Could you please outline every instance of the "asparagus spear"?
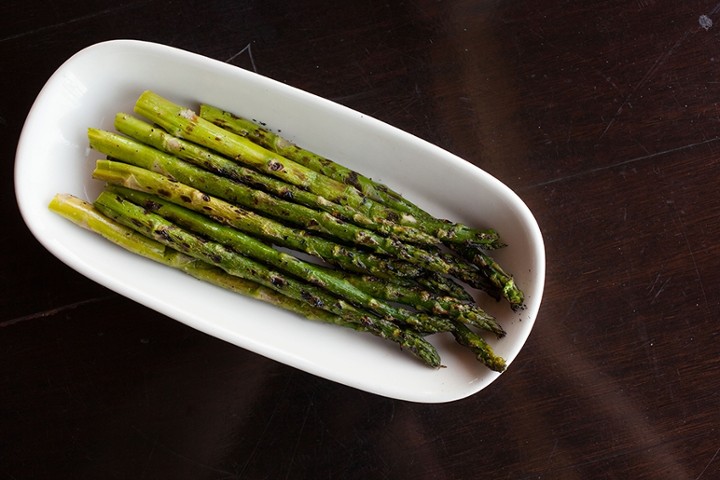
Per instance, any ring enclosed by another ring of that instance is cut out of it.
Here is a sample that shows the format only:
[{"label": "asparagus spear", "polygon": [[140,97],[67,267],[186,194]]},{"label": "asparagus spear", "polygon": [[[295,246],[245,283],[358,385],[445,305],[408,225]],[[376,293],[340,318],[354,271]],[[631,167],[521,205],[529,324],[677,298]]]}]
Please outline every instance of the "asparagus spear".
[{"label": "asparagus spear", "polygon": [[303,230],[290,228],[282,224],[203,193],[196,189],[140,167],[107,160],[98,160],[93,174],[94,178],[143,192],[155,194],[174,203],[182,205],[246,232],[285,247],[304,252],[345,269],[357,272],[365,272],[376,275],[393,275],[415,277],[424,273],[421,268],[410,263],[384,258],[313,235]]},{"label": "asparagus spear", "polygon": [[70,194],[56,194],[50,202],[49,209],[78,225],[101,236],[124,249],[157,262],[182,271],[198,279],[203,280],[229,290],[275,305],[313,320],[340,325],[362,331],[368,331],[362,324],[350,322],[334,314],[298,301],[274,291],[254,282],[235,276],[231,276],[218,268],[172,249],[121,224],[100,213],[92,204]]},{"label": "asparagus spear", "polygon": [[97,211],[92,204],[68,194],[58,194],[51,200],[49,208],[80,226],[99,234],[114,243],[129,251],[182,271],[196,278],[240,294],[271,304],[300,315],[311,320],[338,325],[392,340],[411,352],[427,364],[434,367],[440,363],[435,348],[415,333],[401,329],[378,318],[371,324],[349,321],[343,317],[292,298],[252,281],[236,276],[228,274],[221,269],[179,252],[122,225]]},{"label": "asparagus spear", "polygon": [[[472,304],[476,301],[469,292],[453,278],[441,275],[434,272],[427,272],[426,274],[408,280],[414,282],[425,289],[454,298],[459,302]],[[399,278],[401,281],[406,279]]]},{"label": "asparagus spear", "polygon": [[[315,171],[340,182],[354,187],[372,200],[383,204],[392,209],[429,221],[439,221],[435,217],[391,189],[386,185],[375,181],[364,175],[332,160],[303,148],[250,120],[207,104],[201,104],[199,116],[224,129],[251,140],[255,143],[286,158],[301,164]],[[461,230],[470,228],[463,225],[455,225],[446,220],[439,220],[446,224],[444,228]]]},{"label": "asparagus spear", "polygon": [[495,354],[491,346],[481,337],[465,326],[462,322],[456,321],[455,328],[452,332],[457,342],[462,345],[468,348],[475,354],[477,359],[494,371],[502,373],[506,368],[506,363],[503,358]]},{"label": "asparagus spear", "polygon": [[478,266],[492,286],[501,293],[501,294],[510,304],[513,310],[523,309],[524,304],[524,294],[516,285],[512,276],[505,272],[501,266],[491,257],[487,254],[478,249],[466,248],[459,248],[458,252],[473,263]]},{"label": "asparagus spear", "polygon": [[406,261],[420,265],[429,270],[444,274],[451,273],[473,285],[482,279],[477,270],[468,264],[462,266],[457,263],[450,263],[440,254],[391,238],[378,235],[373,232],[339,220],[326,212],[319,212],[291,202],[286,201],[219,176],[129,138],[109,132],[91,128],[87,131],[91,147],[109,156],[171,177],[177,181],[194,186],[208,194],[217,196],[238,205],[269,214],[277,218],[282,218],[292,223],[325,233],[344,241],[368,248],[380,254],[389,254]]},{"label": "asparagus spear", "polygon": [[[200,117],[236,134],[248,138],[259,145],[282,156],[297,162],[313,170],[346,184],[351,185],[373,200],[384,204],[403,212],[415,214],[412,204],[399,194],[383,184],[378,183],[359,173],[319,155],[302,148],[270,130],[265,128],[250,120],[207,104],[201,104],[199,113]],[[421,216],[426,216],[425,212],[416,207]]]},{"label": "asparagus spear", "polygon": [[476,305],[460,303],[454,298],[434,294],[410,284],[394,282],[386,282],[372,276],[351,274],[344,272],[336,272],[335,274],[356,287],[374,297],[388,301],[411,305],[421,311],[430,312],[436,315],[449,317],[494,333],[499,337],[503,337],[506,333],[493,316],[489,314]]},{"label": "asparagus spear", "polygon": [[[290,160],[294,161],[333,179],[354,187],[372,200],[383,204],[390,208],[429,222],[440,222],[436,227],[442,230],[446,229],[450,232],[467,230],[472,228],[459,224],[455,224],[447,220],[438,219],[387,186],[327,158],[298,146],[290,141],[250,120],[207,104],[201,104],[200,109],[200,117],[226,130],[251,140],[255,143]],[[450,233],[445,240],[451,244],[464,242],[452,238],[454,234]],[[484,248],[497,248],[503,246],[499,241],[492,245],[484,244]],[[489,229],[482,233],[495,233]]]},{"label": "asparagus spear", "polygon": [[435,236],[442,241],[452,243],[482,245],[488,248],[495,248],[500,245],[497,233],[491,230],[481,231],[458,224],[432,218],[417,218],[408,214],[401,214],[378,203],[365,196],[353,186],[344,184],[293,161],[289,160],[266,149],[241,136],[228,131],[201,118],[192,110],[177,105],[147,90],[139,98],[135,106],[135,112],[158,124],[173,135],[195,142],[247,165],[322,196],[331,201],[350,206],[373,218],[389,220],[400,224],[413,226]]},{"label": "asparagus spear", "polygon": [[306,225],[310,228],[360,246],[367,247],[380,254],[389,254],[397,258],[420,266],[428,270],[443,274],[451,274],[477,288],[485,288],[486,280],[472,264],[455,260],[449,261],[448,257],[435,250],[423,249],[418,246],[375,234],[371,231],[341,221],[326,212],[319,212],[272,196],[207,171],[124,136],[96,129],[88,129],[88,135],[91,147],[107,155],[146,169],[168,176],[177,181],[198,187],[204,193],[217,196],[234,204],[261,211],[277,218],[283,218],[301,226]]},{"label": "asparagus spear", "polygon": [[[245,257],[256,260],[303,279],[310,284],[324,289],[344,300],[361,308],[366,309],[391,320],[397,320],[425,331],[446,331],[453,328],[450,322],[428,316],[414,315],[408,310],[397,308],[368,294],[333,272],[314,264],[303,261],[289,254],[280,251],[235,229],[215,222],[202,215],[155,197],[140,192],[115,190],[110,192],[116,194],[118,199],[130,201],[120,203],[125,206],[130,202],[134,205],[140,205],[150,212],[171,222],[179,227],[230,248]],[[136,219],[136,212],[130,205],[122,213]],[[107,205],[108,200],[102,200],[103,205]]]},{"label": "asparagus spear", "polygon": [[[106,191],[97,202],[117,214],[123,216],[128,224],[139,225],[144,221],[142,215],[153,215],[155,221],[166,219],[165,226],[177,226],[189,229],[217,242],[220,246],[231,247],[233,252],[238,252],[246,258],[250,256],[306,280],[310,284],[321,288],[313,293],[316,298],[323,298],[324,289],[338,296],[341,301],[346,300],[364,307],[391,320],[397,319],[423,333],[433,333],[441,331],[450,331],[458,343],[471,349],[478,359],[494,370],[504,367],[504,361],[493,353],[492,349],[483,339],[459,322],[470,320],[464,316],[456,315],[456,321],[446,321],[437,317],[420,314],[413,314],[406,310],[393,307],[373,297],[353,288],[353,284],[344,280],[338,273],[299,260],[289,255],[282,253],[235,230],[213,222],[203,216],[155,197],[130,190],[124,189],[130,196],[139,196],[145,205],[151,206],[153,214],[147,210],[143,212],[134,202],[123,201],[122,195],[115,196],[115,204],[111,204],[113,191]],[[184,235],[183,245],[190,249],[192,234]]]},{"label": "asparagus spear", "polygon": [[[371,275],[366,272],[354,275],[348,271],[333,270],[338,275],[345,275],[359,279],[361,278],[366,282],[381,282],[389,288],[396,288],[400,291],[415,292],[406,294],[411,295],[442,298],[448,301],[452,301],[464,306],[475,306],[475,300],[464,288],[448,278],[437,275],[431,272],[413,279],[393,276],[380,277],[376,275]],[[154,210],[163,205],[168,206],[170,202],[166,202],[162,198],[142,191],[134,190],[116,185],[110,184],[105,187],[108,191],[116,193],[150,210]],[[280,233],[265,238],[270,240],[290,237],[284,229]],[[255,230],[259,236],[265,236],[269,230],[265,229],[261,231]],[[429,287],[431,291],[436,291],[443,295],[432,294],[421,287]],[[399,301],[398,295],[391,297],[385,297],[386,300]],[[298,245],[291,243],[284,244],[291,248]],[[299,237],[303,237],[302,232]]]},{"label": "asparagus spear", "polygon": [[433,346],[419,336],[388,321],[357,310],[350,304],[327,293],[324,289],[293,279],[234,252],[222,245],[191,234],[156,215],[148,212],[130,202],[122,200],[111,192],[102,192],[95,202],[95,206],[100,212],[118,222],[159,242],[164,245],[220,268],[229,274],[250,280],[296,300],[304,302],[314,307],[328,311],[354,323],[358,323],[384,337],[395,341],[435,368],[440,365],[440,358]]},{"label": "asparagus spear", "polygon": [[[150,194],[122,187],[110,185],[106,190],[145,208],[182,227],[226,245],[245,255],[275,266],[303,278],[344,298],[367,307],[373,311],[373,306],[366,305],[377,299],[408,305],[436,316],[449,316],[490,331],[501,337],[506,333],[493,317],[472,303],[462,302],[451,297],[436,295],[421,289],[409,282],[403,282],[397,279],[391,282],[369,275],[354,275],[343,271],[333,270],[301,261],[289,255],[283,254],[253,238],[211,220],[204,216]],[[423,327],[423,331],[444,330],[452,327],[446,322],[423,315],[417,317],[430,325]],[[397,316],[380,303],[384,309],[376,313]],[[317,281],[312,281],[313,276],[318,277]],[[402,317],[407,314],[401,310]]]},{"label": "asparagus spear", "polygon": [[[431,215],[386,186],[331,160],[296,145],[284,138],[250,120],[207,104],[202,104],[200,108],[200,117],[228,131],[249,139],[267,149],[336,180],[355,187],[370,198],[401,212],[410,214],[419,219],[431,220]],[[500,295],[509,301],[513,309],[521,308],[523,301],[523,294],[514,282],[511,276],[504,272],[501,266],[479,248],[474,248],[472,241],[465,245],[445,238],[453,249],[462,252],[464,257],[470,260],[484,272],[488,282],[479,287],[498,299]],[[448,228],[463,228],[463,226],[452,226],[447,220],[437,220],[448,223]],[[500,247],[499,243],[493,247]],[[488,248],[488,244],[481,247]]]},{"label": "asparagus spear", "polygon": [[335,203],[313,193],[251,169],[200,146],[171,135],[163,130],[125,113],[118,113],[115,118],[115,127],[119,132],[166,153],[171,154],[214,173],[275,195],[280,198],[292,201],[313,209],[325,211],[341,220],[376,231],[386,236],[391,236],[403,241],[425,245],[437,246],[440,242],[437,238],[420,231],[413,227],[399,225],[386,220],[376,221],[348,206]]}]

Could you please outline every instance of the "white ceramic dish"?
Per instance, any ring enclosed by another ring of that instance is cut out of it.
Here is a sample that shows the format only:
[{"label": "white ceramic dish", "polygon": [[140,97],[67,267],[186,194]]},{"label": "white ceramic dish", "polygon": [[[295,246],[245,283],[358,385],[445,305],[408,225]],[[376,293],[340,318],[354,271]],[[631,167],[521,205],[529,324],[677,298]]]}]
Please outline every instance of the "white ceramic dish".
[{"label": "white ceramic dish", "polygon": [[303,146],[337,160],[395,188],[436,215],[472,225],[496,227],[510,246],[494,255],[514,276],[527,295],[527,309],[517,313],[478,294],[479,301],[499,319],[509,333],[503,340],[490,339],[497,352],[510,363],[516,357],[532,329],[543,292],[545,268],[544,247],[540,231],[530,211],[514,193],[490,175],[446,151],[363,114],[245,70],[184,51],[152,43],[120,40],[98,44],[78,52],[59,68],[42,89],[27,118],[17,149],[15,170],[16,196],[22,216],[35,237],[52,253],[77,271],[117,292],[199,330],[249,350],[319,376],[383,396],[424,403],[446,402],[463,398],[479,391],[499,377],[477,362],[470,353],[455,345],[448,334],[430,337],[441,353],[445,368],[435,370],[424,367],[410,355],[397,349],[395,344],[341,328],[311,322],[262,303],[229,293],[124,251],[48,211],[47,205],[55,193],[71,193],[92,201],[102,186],[90,176],[97,154],[87,148],[86,130],[89,126],[110,129],[116,111],[130,112],[139,94],[147,88],[192,108],[205,101],[266,123]]}]

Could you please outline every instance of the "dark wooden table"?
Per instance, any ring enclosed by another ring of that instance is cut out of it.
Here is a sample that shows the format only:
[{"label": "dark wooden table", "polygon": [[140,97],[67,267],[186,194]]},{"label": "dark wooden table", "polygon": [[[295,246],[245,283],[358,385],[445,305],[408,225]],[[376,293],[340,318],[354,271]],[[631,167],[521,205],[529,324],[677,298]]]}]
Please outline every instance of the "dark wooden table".
[{"label": "dark wooden table", "polygon": [[[0,479],[105,479],[354,478],[671,479],[710,480],[720,478],[720,290],[720,5],[695,0],[535,1],[276,2],[118,0],[114,2],[9,0],[0,5],[0,143],[2,163],[0,266]],[[461,401],[430,405],[391,400],[329,382],[211,338],[96,285],[59,262],[39,245],[22,222],[14,198],[13,159],[22,123],[43,83],[64,60],[87,45],[120,37],[165,43],[249,69],[369,114],[438,145],[483,168],[513,188],[535,213],[546,240],[548,274],[544,300],[533,334],[508,372],[484,391]]]}]

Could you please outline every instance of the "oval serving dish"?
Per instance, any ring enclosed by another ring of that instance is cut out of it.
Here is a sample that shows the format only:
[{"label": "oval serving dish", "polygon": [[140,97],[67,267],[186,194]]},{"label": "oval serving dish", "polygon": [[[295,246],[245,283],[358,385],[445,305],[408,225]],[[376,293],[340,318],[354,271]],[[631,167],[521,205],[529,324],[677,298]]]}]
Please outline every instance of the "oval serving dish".
[{"label": "oval serving dish", "polygon": [[434,370],[424,366],[390,342],[342,328],[309,321],[269,305],[202,283],[180,272],[133,255],[49,211],[47,205],[56,193],[70,193],[92,202],[103,187],[90,176],[99,153],[89,150],[86,135],[88,126],[112,130],[115,112],[131,112],[136,99],[145,90],[152,90],[180,104],[196,108],[201,101],[261,121],[303,147],[333,159],[386,184],[435,215],[477,227],[495,227],[509,246],[492,254],[526,293],[526,309],[517,312],[478,293],[479,304],[496,316],[508,334],[501,340],[487,337],[496,352],[508,361],[508,369],[529,336],[539,308],[544,287],[545,257],[542,235],[530,211],[517,195],[488,173],[433,145],[361,113],[246,70],[171,47],[139,41],[117,40],[90,46],[67,60],[50,78],[38,96],[26,120],[17,149],[15,175],[17,202],[26,224],[41,244],[67,265],[100,284],[202,332],[299,369],[368,392],[413,402],[436,403],[457,400],[478,392],[499,377],[453,341],[450,335],[434,335],[431,340],[441,354],[445,368]]}]

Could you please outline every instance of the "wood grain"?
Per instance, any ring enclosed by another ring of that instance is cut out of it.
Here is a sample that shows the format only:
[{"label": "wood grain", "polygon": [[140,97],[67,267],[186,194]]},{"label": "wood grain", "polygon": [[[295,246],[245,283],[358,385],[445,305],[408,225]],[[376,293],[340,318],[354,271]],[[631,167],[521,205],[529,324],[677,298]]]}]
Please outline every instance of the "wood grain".
[{"label": "wood grain", "polygon": [[[351,2],[249,2],[72,1],[7,0],[0,9],[0,146],[0,211],[5,224],[0,239],[0,473],[3,478],[216,478],[382,478],[461,479],[485,477],[521,479],[720,479],[720,326],[720,198],[717,193],[720,144],[720,7],[709,2],[657,0],[581,2],[559,1]],[[536,215],[546,242],[548,266],[545,299],[529,342],[504,377],[477,395],[449,404],[421,405],[389,400],[322,380],[218,341],[120,297],[73,272],[44,251],[25,228],[14,201],[12,159],[25,116],[45,80],[66,58],[87,45],[114,38],[136,38],[172,45],[231,63],[345,104],[424,138],[487,170],[517,191]]]}]

